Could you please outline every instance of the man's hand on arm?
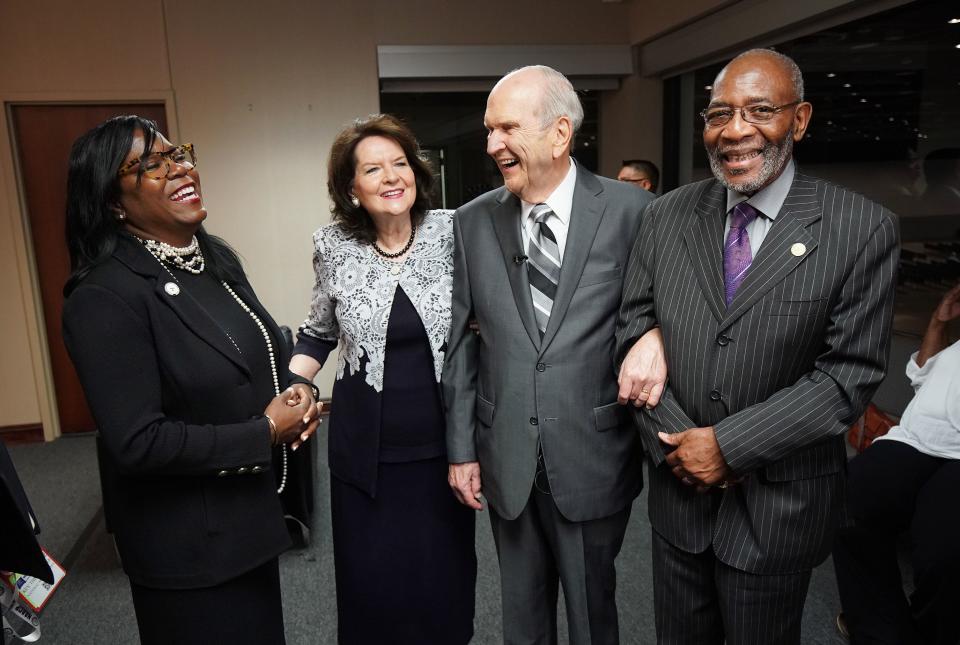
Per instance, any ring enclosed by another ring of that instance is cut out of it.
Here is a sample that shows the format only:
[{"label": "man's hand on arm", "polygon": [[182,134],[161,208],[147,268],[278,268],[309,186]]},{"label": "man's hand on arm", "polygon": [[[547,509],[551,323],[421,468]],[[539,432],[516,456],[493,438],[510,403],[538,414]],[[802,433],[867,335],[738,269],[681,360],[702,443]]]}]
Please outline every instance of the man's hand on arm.
[{"label": "man's hand on arm", "polygon": [[481,489],[481,476],[479,462],[474,461],[463,463],[449,464],[448,471],[448,482],[455,496],[459,502],[477,511],[481,511],[483,507],[480,501]]},{"label": "man's hand on arm", "polygon": [[717,441],[713,426],[709,427],[692,428],[682,432],[671,434],[660,432],[657,437],[666,445],[676,447],[673,451],[666,454],[666,461],[674,474],[685,484],[696,487],[698,492],[706,492],[710,487],[727,482],[731,478],[732,473],[724,458]]},{"label": "man's hand on arm", "polygon": [[662,335],[659,328],[653,328],[638,339],[627,353],[621,365],[618,377],[618,403],[623,404],[631,403],[637,407],[645,407],[650,410],[659,403],[666,382],[667,370]]}]

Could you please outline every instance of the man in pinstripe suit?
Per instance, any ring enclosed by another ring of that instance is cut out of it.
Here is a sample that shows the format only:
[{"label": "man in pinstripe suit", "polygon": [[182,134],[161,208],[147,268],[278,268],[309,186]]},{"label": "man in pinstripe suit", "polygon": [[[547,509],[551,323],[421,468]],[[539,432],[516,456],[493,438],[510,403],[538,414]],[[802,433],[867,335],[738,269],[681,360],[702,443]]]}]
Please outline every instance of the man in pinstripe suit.
[{"label": "man in pinstripe suit", "polygon": [[718,74],[705,115],[704,142],[715,178],[678,188],[648,206],[627,270],[617,333],[622,393],[636,376],[633,344],[648,329],[660,325],[671,377],[658,407],[634,411],[642,440],[651,461],[649,505],[653,536],[656,623],[659,643],[799,644],[802,611],[812,568],[826,558],[842,512],[845,457],[842,434],[861,413],[885,373],[898,251],[898,223],[890,211],[836,185],[801,174],[792,161],[792,145],[804,136],[813,108],[803,100],[803,76],[791,59],[769,50],[752,50],[737,57]]}]

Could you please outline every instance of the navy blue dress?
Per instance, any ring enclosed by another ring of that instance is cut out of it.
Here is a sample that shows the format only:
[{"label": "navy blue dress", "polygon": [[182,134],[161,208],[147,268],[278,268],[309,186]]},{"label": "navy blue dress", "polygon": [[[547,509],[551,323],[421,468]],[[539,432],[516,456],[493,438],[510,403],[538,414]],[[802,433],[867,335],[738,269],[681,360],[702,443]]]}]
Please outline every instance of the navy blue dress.
[{"label": "navy blue dress", "polygon": [[[404,291],[398,285],[388,322],[383,388],[380,398],[379,458],[375,495],[331,473],[331,504],[337,589],[339,642],[344,645],[360,645],[377,643],[458,645],[468,643],[473,634],[476,559],[474,547],[475,512],[457,502],[447,483],[444,417],[430,346],[420,317]],[[334,396],[334,408],[341,404]]]}]

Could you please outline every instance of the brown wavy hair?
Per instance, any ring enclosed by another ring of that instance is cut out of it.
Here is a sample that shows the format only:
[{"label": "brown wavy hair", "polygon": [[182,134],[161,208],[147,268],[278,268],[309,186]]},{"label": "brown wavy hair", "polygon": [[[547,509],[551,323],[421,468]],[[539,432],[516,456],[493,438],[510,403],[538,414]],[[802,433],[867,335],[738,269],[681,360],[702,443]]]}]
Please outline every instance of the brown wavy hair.
[{"label": "brown wavy hair", "polygon": [[411,209],[411,221],[414,228],[420,224],[430,206],[430,197],[434,182],[432,167],[420,154],[420,147],[412,131],[399,118],[386,114],[375,114],[364,118],[358,118],[338,134],[331,148],[328,163],[328,191],[332,204],[331,209],[334,222],[338,223],[346,233],[355,239],[371,243],[375,242],[377,234],[373,220],[362,206],[355,207],[350,199],[356,168],[355,150],[360,141],[371,136],[381,136],[395,141],[402,149],[414,173],[417,194]]}]

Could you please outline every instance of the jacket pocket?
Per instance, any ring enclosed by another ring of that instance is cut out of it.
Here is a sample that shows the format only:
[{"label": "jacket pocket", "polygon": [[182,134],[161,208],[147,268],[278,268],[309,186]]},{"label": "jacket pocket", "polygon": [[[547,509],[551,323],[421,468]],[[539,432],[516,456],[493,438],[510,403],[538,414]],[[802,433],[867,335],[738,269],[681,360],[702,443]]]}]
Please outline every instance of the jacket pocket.
[{"label": "jacket pocket", "polygon": [[625,406],[615,402],[593,408],[594,419],[597,431],[602,432],[630,423],[629,414]]},{"label": "jacket pocket", "polygon": [[623,273],[622,267],[617,267],[613,269],[596,272],[584,272],[581,277],[578,287],[582,288],[599,284],[621,278]]},{"label": "jacket pocket", "polygon": [[797,299],[773,301],[768,310],[769,316],[780,317],[785,316],[802,317],[818,312],[821,308],[825,307],[827,302],[826,298],[815,298],[807,299],[797,298]]},{"label": "jacket pocket", "polygon": [[488,427],[492,426],[495,410],[495,405],[488,401],[478,394],[476,397],[476,406],[475,414],[477,419],[483,424]]}]

